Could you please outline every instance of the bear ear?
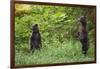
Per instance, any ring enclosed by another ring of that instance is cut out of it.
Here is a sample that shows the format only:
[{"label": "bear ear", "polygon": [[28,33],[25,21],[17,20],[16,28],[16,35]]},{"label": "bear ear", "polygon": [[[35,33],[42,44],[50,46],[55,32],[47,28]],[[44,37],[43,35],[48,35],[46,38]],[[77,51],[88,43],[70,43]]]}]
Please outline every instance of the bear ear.
[{"label": "bear ear", "polygon": [[33,25],[36,26],[38,26],[38,24]]},{"label": "bear ear", "polygon": [[32,30],[39,25],[37,24],[33,24],[31,30]]},{"label": "bear ear", "polygon": [[85,16],[83,16],[85,22],[86,20],[87,22],[87,17]]},{"label": "bear ear", "polygon": [[82,16],[80,17],[86,19],[88,17],[86,16]]},{"label": "bear ear", "polygon": [[88,17],[84,16],[82,17],[85,19]]},{"label": "bear ear", "polygon": [[88,17],[84,16],[80,16],[78,19],[78,21],[83,21],[81,22],[86,21],[86,18]]}]

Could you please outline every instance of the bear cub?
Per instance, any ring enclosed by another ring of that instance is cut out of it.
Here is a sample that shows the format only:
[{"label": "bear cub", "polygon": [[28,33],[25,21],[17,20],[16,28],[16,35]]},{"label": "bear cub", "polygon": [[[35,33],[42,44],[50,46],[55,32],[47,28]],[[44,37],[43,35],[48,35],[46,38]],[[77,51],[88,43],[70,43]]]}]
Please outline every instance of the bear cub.
[{"label": "bear cub", "polygon": [[87,24],[86,17],[84,16],[82,16],[78,19],[80,23],[79,28],[79,29],[78,33],[80,41],[82,45],[82,52],[85,56],[86,55],[89,47],[89,41],[88,37]]},{"label": "bear cub", "polygon": [[39,49],[40,50],[41,45],[42,47],[41,42],[41,36],[39,31],[38,24],[36,24],[32,26],[32,34],[30,40],[30,49],[33,53],[35,49]]}]

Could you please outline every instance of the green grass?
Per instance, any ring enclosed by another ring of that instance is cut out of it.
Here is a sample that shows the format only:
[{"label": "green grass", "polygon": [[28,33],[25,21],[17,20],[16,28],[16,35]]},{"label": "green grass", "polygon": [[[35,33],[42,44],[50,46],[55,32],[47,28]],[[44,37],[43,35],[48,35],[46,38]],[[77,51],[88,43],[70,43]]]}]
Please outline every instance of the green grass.
[{"label": "green grass", "polygon": [[[21,44],[20,49],[17,49],[16,47],[15,56],[15,64],[18,65],[24,65],[39,64],[47,64],[60,63],[64,63],[77,62],[90,61],[94,61],[94,47],[91,42],[90,47],[88,51],[87,56],[84,56],[81,52],[81,46],[80,42],[73,40],[70,41],[66,40],[65,41],[61,43],[54,40],[53,42],[52,40],[52,43],[44,41],[42,44],[42,48],[39,52],[39,50],[37,50],[33,53],[30,53],[28,44],[27,43],[25,44]],[[20,45],[15,46],[17,47]]]}]

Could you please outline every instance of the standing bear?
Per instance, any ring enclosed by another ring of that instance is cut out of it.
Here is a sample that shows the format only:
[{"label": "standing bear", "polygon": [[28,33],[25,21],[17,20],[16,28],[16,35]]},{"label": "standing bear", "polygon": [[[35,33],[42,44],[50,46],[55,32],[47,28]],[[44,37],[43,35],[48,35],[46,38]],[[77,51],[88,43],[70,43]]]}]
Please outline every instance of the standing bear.
[{"label": "standing bear", "polygon": [[80,23],[79,28],[78,34],[80,41],[82,45],[82,52],[85,56],[86,55],[89,47],[89,43],[88,36],[87,24],[86,17],[84,16],[82,16],[78,19]]},{"label": "standing bear", "polygon": [[41,36],[39,31],[38,24],[36,24],[32,26],[32,34],[30,40],[30,48],[33,53],[35,49],[40,49],[41,45],[42,47],[41,42]]}]

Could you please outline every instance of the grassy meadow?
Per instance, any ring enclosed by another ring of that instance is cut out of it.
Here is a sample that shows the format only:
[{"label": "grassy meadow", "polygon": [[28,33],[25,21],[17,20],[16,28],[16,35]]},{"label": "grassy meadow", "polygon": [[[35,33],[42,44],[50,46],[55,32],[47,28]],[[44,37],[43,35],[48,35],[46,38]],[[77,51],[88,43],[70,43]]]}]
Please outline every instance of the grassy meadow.
[{"label": "grassy meadow", "polygon": [[94,47],[91,43],[91,47],[89,48],[87,56],[84,56],[81,52],[81,45],[78,41],[74,41],[74,44],[72,39],[72,41],[68,41],[66,40],[65,42],[61,43],[50,43],[46,44],[44,41],[42,49],[40,50],[41,51],[37,50],[33,53],[30,52],[28,48],[29,48],[27,44],[22,44],[22,47],[25,47],[20,49],[22,51],[17,51],[16,49],[16,54],[14,55],[16,55],[15,59],[16,57],[15,61],[16,65],[27,65],[32,64],[30,65],[35,64],[35,65],[38,64],[49,64],[60,63],[64,63],[77,62],[90,61],[94,61],[94,53],[93,55],[94,51]]},{"label": "grassy meadow", "polygon": [[[94,54],[95,48],[95,42],[94,33],[95,35],[94,29],[95,31],[94,18],[93,18],[95,15],[95,8],[91,8],[77,7],[61,6],[57,6],[41,5],[43,6],[39,5],[19,4],[16,4],[15,7],[15,64],[16,66],[21,65],[29,65],[46,64],[64,63],[81,62],[83,62],[94,61],[95,57],[94,59],[95,52]],[[77,20],[81,15],[86,15],[87,17],[88,29],[89,45],[89,49],[87,55],[88,56],[84,56],[81,51],[81,47],[82,47],[80,42],[78,38],[75,37],[75,33],[77,32],[79,23]],[[39,50],[35,50],[35,52],[33,53],[30,52],[29,45],[29,39],[31,35],[32,31],[31,28],[33,24],[38,24],[41,36],[42,42],[42,47],[39,52]]]}]

